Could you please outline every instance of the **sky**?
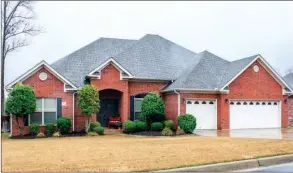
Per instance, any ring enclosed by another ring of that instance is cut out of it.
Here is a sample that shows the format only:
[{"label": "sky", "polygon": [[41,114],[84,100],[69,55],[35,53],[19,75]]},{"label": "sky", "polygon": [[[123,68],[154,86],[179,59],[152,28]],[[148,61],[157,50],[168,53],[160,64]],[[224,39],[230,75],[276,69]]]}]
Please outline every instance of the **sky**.
[{"label": "sky", "polygon": [[15,79],[42,60],[51,63],[63,57],[101,37],[139,39],[148,34],[157,34],[182,46],[195,52],[199,52],[207,50],[221,57],[230,61],[258,54],[260,54],[283,76],[287,69],[293,67],[293,2],[201,2],[197,1],[193,2],[189,1],[185,2],[148,2],[144,1],[140,2],[109,2],[89,1],[85,2],[79,1],[57,2],[41,1],[35,3],[36,20],[36,24],[42,26],[45,32],[30,39],[31,45],[30,45],[8,55],[6,59],[5,80],[5,85]]}]

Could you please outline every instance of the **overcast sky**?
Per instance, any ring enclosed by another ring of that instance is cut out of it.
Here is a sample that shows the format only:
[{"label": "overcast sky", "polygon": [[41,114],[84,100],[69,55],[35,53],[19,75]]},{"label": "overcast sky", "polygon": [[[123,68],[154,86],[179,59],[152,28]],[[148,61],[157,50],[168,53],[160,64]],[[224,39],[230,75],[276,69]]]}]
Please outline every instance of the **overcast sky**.
[{"label": "overcast sky", "polygon": [[293,66],[293,2],[45,2],[36,2],[35,9],[37,16],[36,23],[45,28],[46,32],[34,37],[30,46],[23,48],[19,51],[9,55],[6,61],[6,74],[5,83],[7,84],[13,80],[40,61],[44,60],[51,63],[60,58],[101,37],[108,37],[138,39],[142,37],[147,33],[160,35],[174,42],[195,52],[200,52],[204,50],[208,50],[217,55],[228,60],[234,60],[257,54],[261,54],[269,63],[283,75],[286,69]]}]

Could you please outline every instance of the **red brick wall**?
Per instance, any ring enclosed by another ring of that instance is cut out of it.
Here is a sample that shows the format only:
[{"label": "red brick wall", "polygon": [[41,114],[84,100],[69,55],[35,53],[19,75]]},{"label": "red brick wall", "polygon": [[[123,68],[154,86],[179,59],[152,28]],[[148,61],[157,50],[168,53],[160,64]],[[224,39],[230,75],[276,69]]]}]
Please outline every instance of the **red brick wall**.
[{"label": "red brick wall", "polygon": [[135,81],[130,81],[129,84],[129,92],[130,96],[134,96],[141,93],[144,93],[156,91],[158,92],[168,83],[166,82],[151,82]]},{"label": "red brick wall", "polygon": [[169,119],[173,120],[176,125],[177,128],[178,109],[178,95],[175,93],[166,93],[165,95],[164,93],[163,100],[164,98],[165,108],[166,118]]},{"label": "red brick wall", "polygon": [[288,125],[292,127],[293,127],[293,96],[290,96],[288,100]]},{"label": "red brick wall", "polygon": [[[48,97],[55,98],[62,98],[62,102],[66,102],[66,105],[62,106],[62,116],[69,117],[72,119],[72,92],[64,92],[64,83],[53,75],[53,74],[44,67],[42,67],[42,68],[28,78],[24,81],[23,80],[23,84],[28,85],[30,85],[33,89],[35,93],[36,97],[45,97],[50,98]],[[14,120],[13,122],[13,126],[12,133],[13,131],[13,136],[19,135],[17,125]],[[42,72],[46,72],[48,76],[47,80],[43,81],[39,79],[39,74]]]}]

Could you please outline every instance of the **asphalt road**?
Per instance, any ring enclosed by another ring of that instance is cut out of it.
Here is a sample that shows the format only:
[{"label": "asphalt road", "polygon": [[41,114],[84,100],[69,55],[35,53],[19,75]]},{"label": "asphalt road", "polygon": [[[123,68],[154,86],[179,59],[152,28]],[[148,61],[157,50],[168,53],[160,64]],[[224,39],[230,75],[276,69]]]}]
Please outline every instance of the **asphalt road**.
[{"label": "asphalt road", "polygon": [[286,163],[288,164],[284,164],[272,166],[260,168],[253,169],[241,171],[242,172],[293,172],[293,163]]}]

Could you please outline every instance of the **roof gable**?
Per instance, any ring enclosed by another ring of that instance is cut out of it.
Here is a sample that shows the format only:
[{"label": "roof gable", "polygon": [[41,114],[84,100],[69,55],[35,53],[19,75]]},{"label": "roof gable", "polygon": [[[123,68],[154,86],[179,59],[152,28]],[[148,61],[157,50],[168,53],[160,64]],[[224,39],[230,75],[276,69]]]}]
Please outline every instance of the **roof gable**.
[{"label": "roof gable", "polygon": [[289,73],[291,74],[288,74],[282,78],[287,82],[288,86],[289,84],[292,89],[293,87],[293,73]]},{"label": "roof gable", "polygon": [[51,73],[60,80],[66,84],[71,86],[73,89],[77,89],[77,87],[71,82],[58,72],[50,66],[47,62],[43,60],[30,69],[13,81],[6,86],[6,89],[11,89],[17,82],[21,82],[25,80],[36,72],[40,69],[44,67]]},{"label": "roof gable", "polygon": [[249,62],[245,67],[241,68],[241,70],[231,79],[226,83],[225,83],[221,89],[222,90],[223,90],[240,75],[249,67],[256,61],[259,61],[260,63],[271,76],[282,86],[285,87],[290,90],[291,93],[292,91],[292,89],[283,79],[269,64],[261,55],[257,55],[246,59],[251,60],[246,62]]}]

